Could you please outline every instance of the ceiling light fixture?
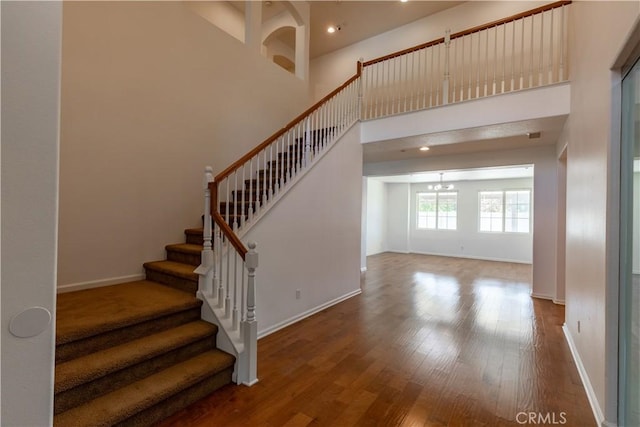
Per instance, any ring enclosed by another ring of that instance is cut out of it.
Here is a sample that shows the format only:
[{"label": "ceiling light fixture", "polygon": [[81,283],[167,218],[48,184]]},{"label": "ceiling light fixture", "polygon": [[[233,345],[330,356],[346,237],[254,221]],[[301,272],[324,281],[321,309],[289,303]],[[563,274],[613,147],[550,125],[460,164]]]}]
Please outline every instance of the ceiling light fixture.
[{"label": "ceiling light fixture", "polygon": [[454,189],[454,185],[452,184],[444,184],[443,181],[443,172],[441,172],[440,175],[440,180],[439,184],[433,185],[429,185],[428,188],[429,190],[442,191],[446,191]]},{"label": "ceiling light fixture", "polygon": [[431,149],[427,146],[423,146],[418,149],[421,151],[428,151]]},{"label": "ceiling light fixture", "polygon": [[342,28],[342,24],[337,24],[339,25],[331,25],[327,27],[327,32],[331,34],[335,33],[341,30]]},{"label": "ceiling light fixture", "polygon": [[408,1],[408,0],[399,0],[403,3],[409,2]]}]

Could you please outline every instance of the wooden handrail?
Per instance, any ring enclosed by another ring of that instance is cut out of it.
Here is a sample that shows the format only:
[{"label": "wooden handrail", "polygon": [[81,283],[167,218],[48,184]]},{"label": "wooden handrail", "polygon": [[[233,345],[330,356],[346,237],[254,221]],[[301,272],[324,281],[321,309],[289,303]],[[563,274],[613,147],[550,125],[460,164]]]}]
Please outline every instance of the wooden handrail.
[{"label": "wooden handrail", "polygon": [[[227,238],[230,243],[231,243],[244,261],[248,250],[234,232],[224,219],[218,211],[212,213],[212,219],[216,222],[221,229],[223,233]],[[218,250],[218,248],[215,249]]]},{"label": "wooden handrail", "polygon": [[444,43],[444,37],[434,40],[415,46],[399,51],[390,54],[371,60],[367,61],[362,64],[364,68],[365,67],[376,63],[381,62],[411,53],[437,44]]},{"label": "wooden handrail", "polygon": [[348,80],[305,111],[280,130],[275,133],[224,170],[215,177],[214,182],[218,183],[228,176],[272,143],[277,139],[320,107],[326,102],[352,83],[361,76],[360,67],[357,73]]},{"label": "wooden handrail", "polygon": [[[573,2],[570,0],[565,0],[552,3],[495,21],[465,30],[450,35],[450,39],[458,38],[501,25],[520,19],[570,4]],[[401,56],[439,44],[444,43],[445,39],[443,37],[409,48],[399,51],[362,63],[363,68],[364,67],[371,65]]]},{"label": "wooden handrail", "polygon": [[505,18],[465,30],[452,34],[449,38],[454,39],[468,35],[487,29],[501,25],[503,25],[513,21],[531,16],[573,3],[571,0],[562,0],[564,1],[559,1],[533,9]]}]

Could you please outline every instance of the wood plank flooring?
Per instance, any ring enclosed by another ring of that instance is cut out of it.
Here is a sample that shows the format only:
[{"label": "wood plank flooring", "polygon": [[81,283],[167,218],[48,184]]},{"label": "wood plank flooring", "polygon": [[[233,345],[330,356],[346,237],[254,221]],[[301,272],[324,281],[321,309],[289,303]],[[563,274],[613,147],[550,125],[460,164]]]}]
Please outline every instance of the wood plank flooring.
[{"label": "wood plank flooring", "polygon": [[164,421],[161,426],[456,426],[525,426],[531,411],[539,424],[566,421],[563,425],[581,427],[596,425],[582,385],[561,329],[565,309],[551,302],[530,298],[531,266],[525,265],[429,256],[383,253],[368,258],[368,270],[362,277],[362,294],[259,340],[259,383],[252,387],[228,386]]}]

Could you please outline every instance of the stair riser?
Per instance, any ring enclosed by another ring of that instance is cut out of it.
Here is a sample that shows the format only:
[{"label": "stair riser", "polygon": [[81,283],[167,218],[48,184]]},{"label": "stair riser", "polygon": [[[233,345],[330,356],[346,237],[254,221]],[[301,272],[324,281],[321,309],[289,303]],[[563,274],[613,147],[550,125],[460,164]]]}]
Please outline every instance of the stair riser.
[{"label": "stair riser", "polygon": [[228,213],[232,215],[238,214],[244,212],[245,215],[247,215],[251,209],[255,212],[258,203],[252,202],[245,201],[247,202],[220,202],[219,212],[224,216]]},{"label": "stair riser", "polygon": [[167,250],[167,260],[176,262],[183,263],[195,266],[199,266],[201,263],[201,254],[193,254],[189,253],[170,250]]},{"label": "stair riser", "polygon": [[190,244],[203,245],[203,239],[202,235],[189,234],[185,234],[185,242]]},{"label": "stair riser", "polygon": [[180,277],[169,274],[159,271],[145,268],[146,272],[146,280],[152,281],[166,285],[179,290],[193,294],[197,293],[198,284],[197,280],[195,281],[190,280]]},{"label": "stair riser", "polygon": [[117,424],[118,427],[139,427],[152,425],[187,407],[197,401],[204,398],[218,389],[230,383],[232,378],[233,366],[212,376],[174,395],[169,397],[163,401]]},{"label": "stair riser", "polygon": [[63,392],[56,394],[54,400],[54,413],[57,414],[84,403],[117,389],[125,386],[175,364],[182,362],[203,352],[214,348],[215,336],[211,335],[197,341],[147,360],[120,370]]},{"label": "stair riser", "polygon": [[191,309],[158,318],[152,319],[123,328],[107,332],[84,339],[56,346],[56,363],[60,363],[117,345],[134,340],[153,333],[162,331],[190,322],[200,319],[201,311],[199,306]]}]

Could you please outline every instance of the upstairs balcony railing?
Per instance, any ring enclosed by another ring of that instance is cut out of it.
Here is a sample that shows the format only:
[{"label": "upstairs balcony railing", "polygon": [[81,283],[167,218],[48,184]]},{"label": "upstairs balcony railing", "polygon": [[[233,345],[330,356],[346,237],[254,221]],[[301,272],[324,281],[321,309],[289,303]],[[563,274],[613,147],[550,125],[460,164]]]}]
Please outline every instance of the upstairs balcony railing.
[{"label": "upstairs balcony railing", "polygon": [[363,90],[362,119],[371,119],[499,94],[562,82],[568,80],[567,41],[568,1],[560,1],[483,25],[452,34],[448,32],[441,38],[398,52],[364,62],[362,73]]},{"label": "upstairs balcony railing", "polygon": [[365,62],[358,62],[356,74],[290,123],[214,177],[210,167],[205,174],[204,247],[201,264],[196,271],[200,276],[199,294],[206,302],[238,358],[235,381],[250,385],[257,381],[257,352],[256,285],[255,274],[259,259],[253,242],[246,247],[241,238],[252,225],[274,205],[283,194],[295,185],[350,127],[359,120],[372,119],[562,82],[568,80],[567,41],[568,0],[554,3],[484,25],[459,32],[398,52]]}]

